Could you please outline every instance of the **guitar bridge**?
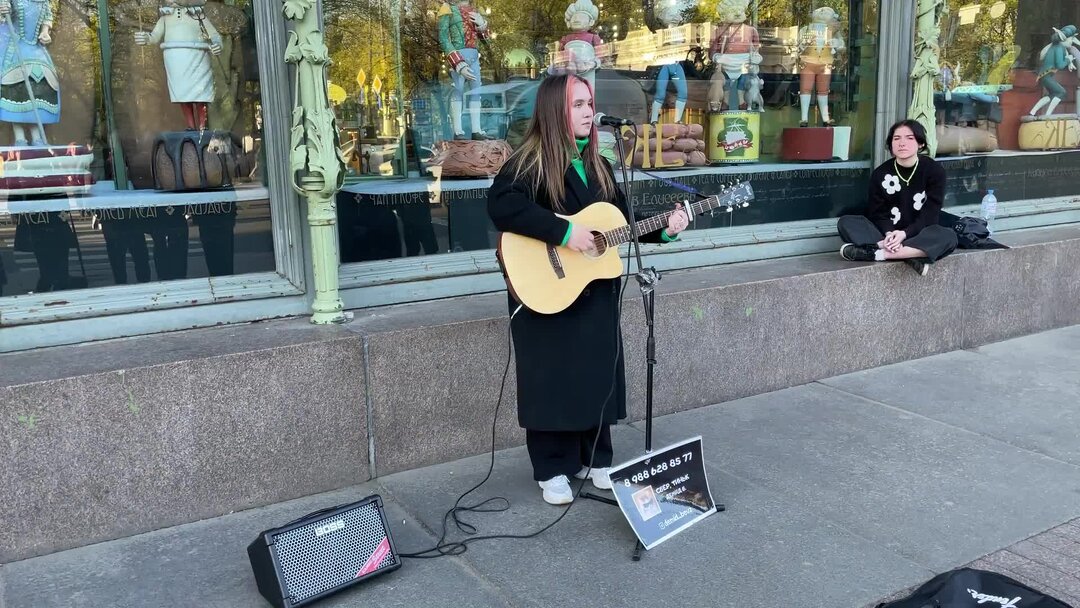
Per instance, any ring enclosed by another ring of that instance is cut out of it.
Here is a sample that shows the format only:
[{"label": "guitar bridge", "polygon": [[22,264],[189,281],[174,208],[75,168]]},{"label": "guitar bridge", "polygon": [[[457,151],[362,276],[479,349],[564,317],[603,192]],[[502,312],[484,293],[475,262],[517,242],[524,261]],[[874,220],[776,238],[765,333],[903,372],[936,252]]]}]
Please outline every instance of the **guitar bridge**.
[{"label": "guitar bridge", "polygon": [[561,260],[555,247],[547,244],[547,250],[549,261],[555,274],[558,279],[565,279],[565,271],[561,262]]}]

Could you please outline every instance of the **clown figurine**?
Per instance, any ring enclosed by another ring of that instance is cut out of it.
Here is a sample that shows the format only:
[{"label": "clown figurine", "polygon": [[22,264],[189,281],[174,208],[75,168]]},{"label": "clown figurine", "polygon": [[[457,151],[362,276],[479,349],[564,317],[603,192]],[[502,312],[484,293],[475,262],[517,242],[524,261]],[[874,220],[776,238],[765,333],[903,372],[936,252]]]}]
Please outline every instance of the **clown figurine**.
[{"label": "clown figurine", "polygon": [[1077,44],[1077,27],[1073,25],[1067,25],[1059,29],[1055,28],[1050,43],[1039,52],[1042,63],[1038,81],[1043,88],[1045,94],[1032,108],[1029,113],[1032,117],[1045,106],[1046,110],[1044,115],[1048,116],[1052,114],[1060,102],[1065,98],[1067,94],[1064,88],[1055,78],[1055,73],[1060,70],[1067,69],[1074,72],[1077,68],[1076,58],[1070,53]]},{"label": "clown figurine", "polygon": [[565,67],[566,71],[577,74],[586,79],[595,91],[595,71],[602,65],[595,50],[604,43],[599,35],[588,30],[598,22],[599,10],[591,0],[577,0],[568,6],[564,14],[566,26],[572,31],[559,40],[559,51],[565,51],[567,57]]},{"label": "clown figurine", "polygon": [[[55,66],[45,46],[51,42],[52,14],[51,0],[0,0],[0,45],[3,49],[2,77],[0,81],[0,120],[12,123],[15,146],[22,147],[31,144],[35,146],[47,145],[42,125],[59,123],[60,113],[60,85]],[[25,132],[27,126],[31,132],[29,142]]]},{"label": "clown figurine", "polygon": [[[462,113],[466,83],[472,93],[482,86],[478,44],[487,40],[487,21],[467,0],[458,0],[455,4],[443,3],[438,12],[437,21],[440,46],[450,67],[454,90],[451,102],[451,120],[455,140],[469,140],[462,127]],[[476,94],[469,102],[472,134],[471,140],[492,140],[481,128],[481,101]]]},{"label": "clown figurine", "polygon": [[761,61],[759,32],[751,25],[746,23],[749,0],[720,0],[717,5],[717,11],[721,20],[717,25],[710,46],[710,55],[716,67],[712,76],[708,95],[710,111],[717,112],[721,110],[724,90],[728,91],[727,109],[731,111],[739,110],[740,91],[745,93],[749,101],[751,84],[755,85],[755,93],[759,93],[757,67]]},{"label": "clown figurine", "polygon": [[833,122],[829,114],[828,103],[832,73],[838,53],[846,48],[840,32],[839,16],[835,10],[829,7],[822,7],[813,11],[811,24],[800,28],[798,43],[800,59],[800,106],[801,116],[800,127],[808,126],[811,93],[816,91],[817,99],[821,120],[824,126],[831,126]]},{"label": "clown figurine", "polygon": [[219,55],[222,51],[220,35],[206,16],[203,10],[206,0],[164,0],[164,5],[159,10],[161,15],[151,33],[137,32],[133,35],[137,45],[160,44],[163,53],[170,98],[173,103],[180,104],[189,131],[206,130],[208,117],[208,104],[214,100],[214,78],[211,65],[210,54]]}]

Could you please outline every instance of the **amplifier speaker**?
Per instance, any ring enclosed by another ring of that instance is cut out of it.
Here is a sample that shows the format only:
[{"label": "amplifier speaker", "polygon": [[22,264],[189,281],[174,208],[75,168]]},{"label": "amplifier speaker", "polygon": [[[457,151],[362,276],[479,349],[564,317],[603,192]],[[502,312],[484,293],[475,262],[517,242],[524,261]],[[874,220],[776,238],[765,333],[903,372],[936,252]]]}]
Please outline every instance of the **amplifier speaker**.
[{"label": "amplifier speaker", "polygon": [[355,503],[333,507],[308,514],[283,526],[262,532],[248,547],[248,554],[260,594],[276,608],[299,608],[376,576],[398,569],[401,565],[387,523],[381,497],[373,495]]}]

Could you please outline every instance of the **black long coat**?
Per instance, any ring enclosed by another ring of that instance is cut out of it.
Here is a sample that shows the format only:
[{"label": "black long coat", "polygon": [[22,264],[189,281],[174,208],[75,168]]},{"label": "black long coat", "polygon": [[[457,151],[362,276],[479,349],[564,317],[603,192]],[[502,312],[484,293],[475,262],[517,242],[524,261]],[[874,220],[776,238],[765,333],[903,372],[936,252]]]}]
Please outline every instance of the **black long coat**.
[{"label": "black long coat", "polygon": [[[620,279],[600,279],[591,282],[575,302],[562,312],[549,315],[535,313],[523,308],[510,322],[515,351],[519,424],[526,429],[548,431],[582,431],[595,428],[601,423],[612,424],[626,416],[625,380],[618,312]],[[569,222],[554,215],[551,199],[543,189],[534,197],[529,184],[512,180],[512,173],[504,167],[489,189],[488,208],[490,217],[498,231],[516,233],[557,245],[563,242]],[[590,173],[587,186],[572,166],[565,171],[566,197],[561,214],[571,215],[602,199],[597,181]],[[622,192],[612,202],[628,215]],[[509,308],[511,314],[519,305],[510,295]],[[659,242],[658,232],[643,240]]]}]

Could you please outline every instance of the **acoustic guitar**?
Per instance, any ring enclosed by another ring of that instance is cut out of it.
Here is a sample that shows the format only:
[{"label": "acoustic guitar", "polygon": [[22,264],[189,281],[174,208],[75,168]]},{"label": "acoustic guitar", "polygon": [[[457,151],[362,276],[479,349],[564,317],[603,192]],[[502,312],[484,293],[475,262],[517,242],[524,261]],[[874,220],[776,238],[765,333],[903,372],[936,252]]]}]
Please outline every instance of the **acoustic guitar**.
[{"label": "acoustic guitar", "polygon": [[[509,291],[516,300],[531,311],[544,314],[558,313],[572,304],[591,281],[603,278],[614,278],[623,274],[623,266],[618,250],[619,245],[632,240],[631,229],[619,208],[607,202],[595,202],[576,214],[563,217],[575,225],[591,227],[596,251],[586,254],[513,233],[500,233],[497,254]],[[724,189],[718,194],[688,205],[691,217],[722,207],[728,212],[748,206],[754,195],[749,183],[737,183]],[[638,233],[643,235],[667,227],[669,216],[683,210],[672,210],[636,222]]]}]

